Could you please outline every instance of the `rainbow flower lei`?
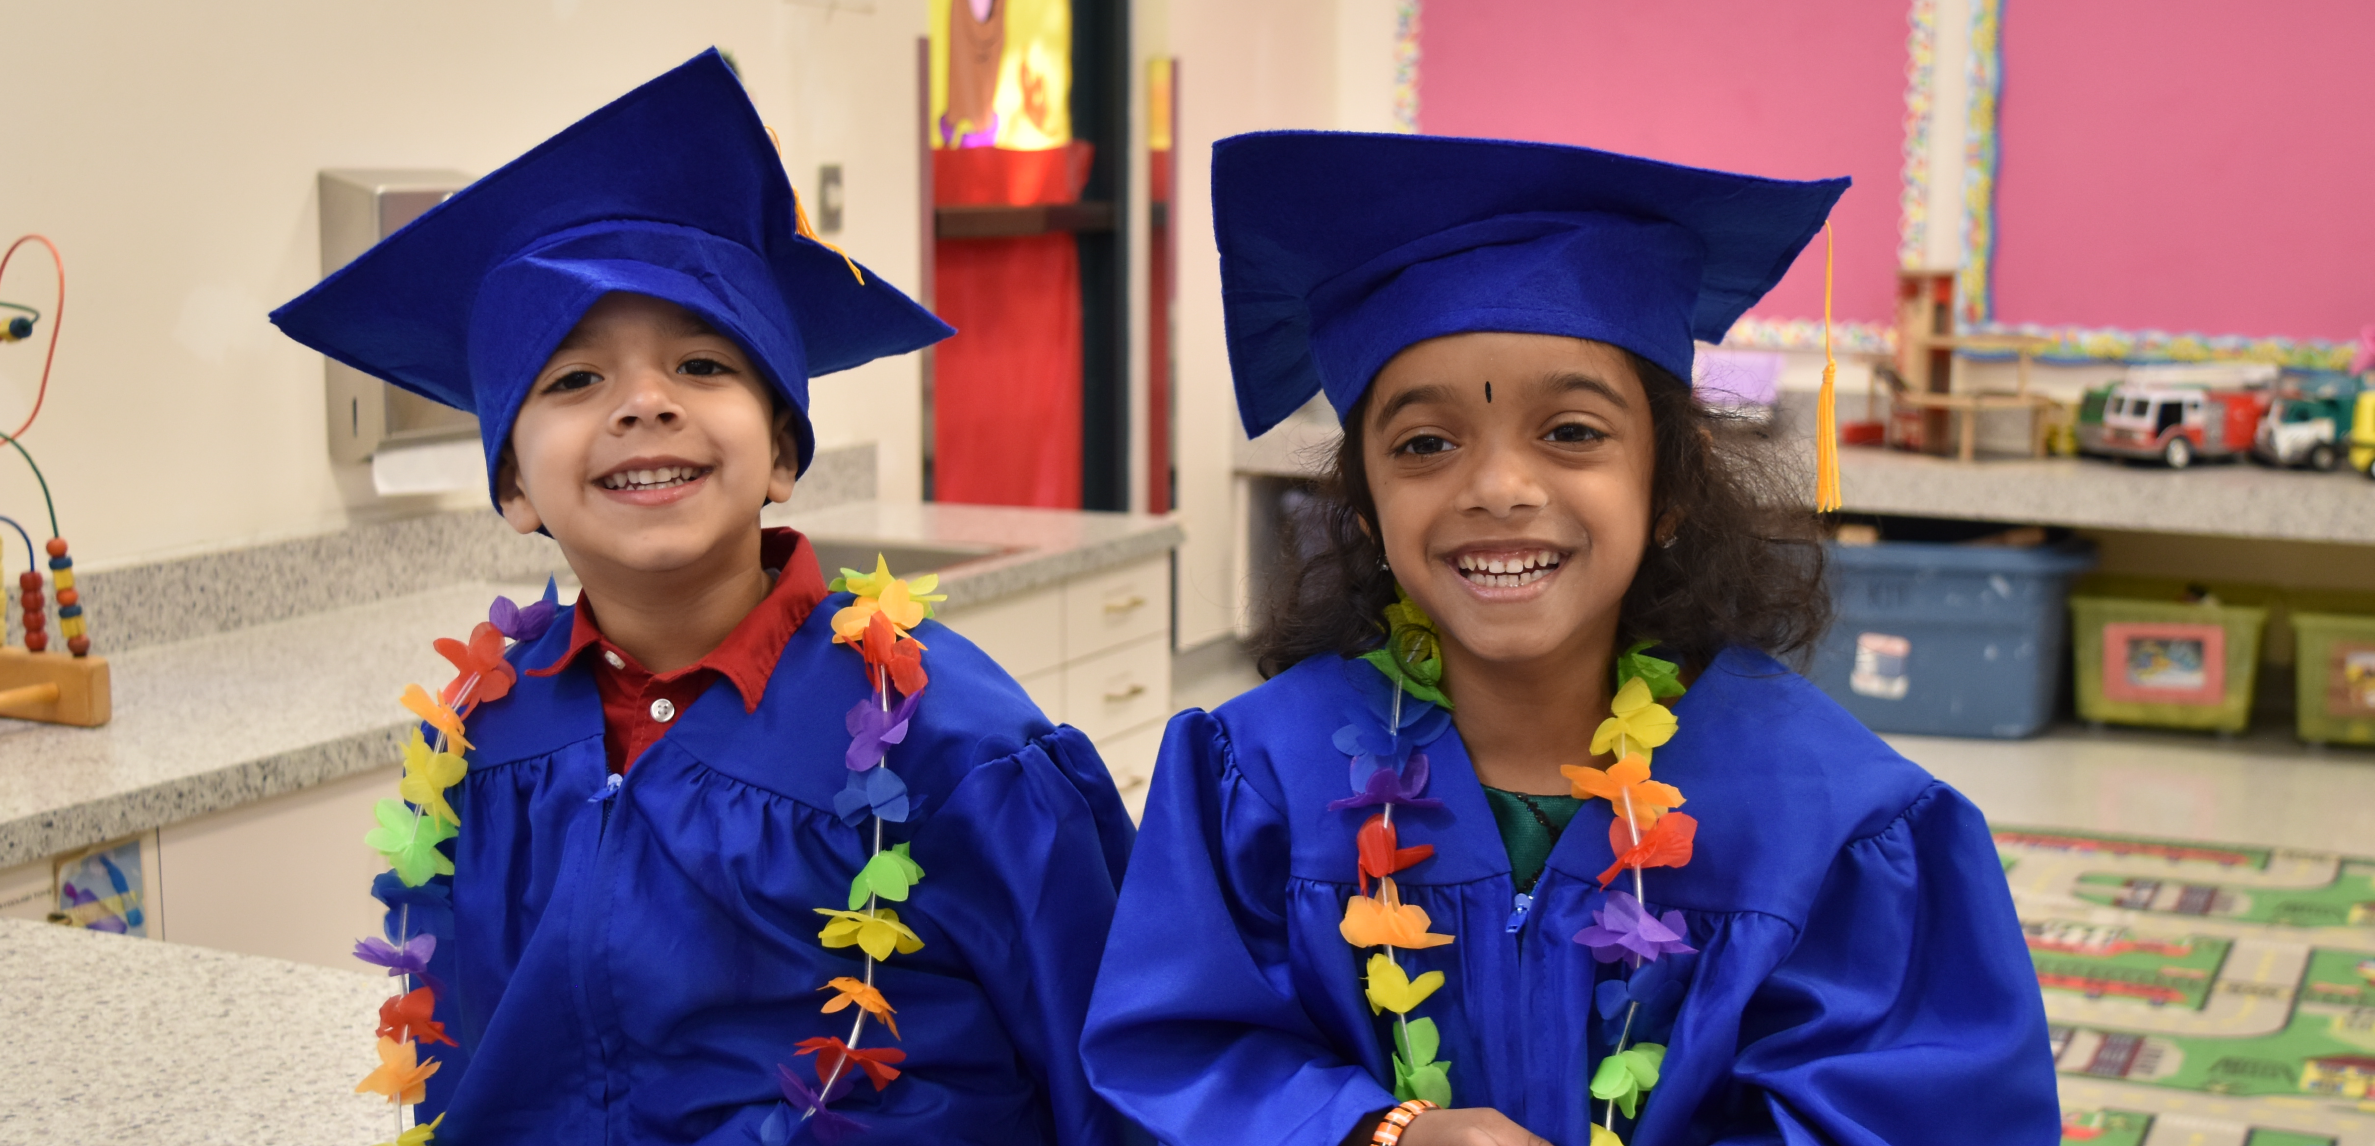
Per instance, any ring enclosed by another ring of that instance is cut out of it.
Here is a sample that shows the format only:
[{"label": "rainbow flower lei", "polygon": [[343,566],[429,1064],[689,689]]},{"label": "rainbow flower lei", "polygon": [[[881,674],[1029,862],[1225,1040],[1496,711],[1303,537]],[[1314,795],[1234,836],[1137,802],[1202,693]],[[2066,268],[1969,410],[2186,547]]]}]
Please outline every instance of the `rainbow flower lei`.
[{"label": "rainbow flower lei", "polygon": [[503,698],[517,682],[516,669],[503,657],[509,641],[534,640],[549,628],[557,612],[557,587],[549,580],[543,598],[524,607],[500,597],[465,641],[438,639],[433,646],[456,669],[456,677],[434,695],[416,684],[407,686],[399,702],[438,734],[433,746],[416,728],[403,748],[403,773],[397,799],[381,798],[373,808],[378,824],[364,839],[391,864],[373,883],[373,895],[387,907],[382,936],[358,941],[354,956],[402,980],[397,994],[380,1005],[376,1047],[380,1063],[354,1090],[382,1094],[397,1108],[397,1137],[381,1146],[427,1146],[443,1119],[405,1129],[402,1108],[424,1100],[426,1081],[442,1067],[442,1061],[421,1056],[421,1044],[456,1045],[433,1013],[446,988],[428,969],[437,944],[431,928],[414,933],[415,913],[451,917],[449,890],[430,882],[435,876],[454,874],[453,862],[437,845],[457,837],[460,819],[444,795],[467,773],[465,720],[477,705]]},{"label": "rainbow flower lei", "polygon": [[814,909],[828,920],[818,936],[826,948],[858,947],[863,955],[862,977],[837,976],[818,989],[834,994],[820,1009],[829,1014],[855,1007],[849,1037],[819,1036],[798,1042],[796,1057],[814,1056],[815,1086],[780,1062],[775,1070],[783,1098],[758,1129],[762,1146],[785,1146],[806,1124],[820,1143],[833,1146],[865,1131],[858,1121],[829,1109],[863,1075],[878,1093],[899,1076],[906,1052],[893,1047],[859,1048],[868,1018],[876,1019],[896,1039],[895,1010],[874,984],[877,962],[922,949],[922,940],[883,900],[905,904],[925,871],[909,856],[907,844],[884,848],[885,823],[904,823],[921,810],[900,777],[887,766],[888,749],[904,740],[928,678],[920,657],[925,647],[909,631],[932,614],[938,576],[929,574],[909,582],[893,577],[880,554],[872,574],[844,568],[828,589],[853,593],[853,602],[833,616],[834,643],[848,644],[860,654],[872,691],[845,716],[852,741],[844,757],[850,779],[835,801],[835,814],[853,827],[871,820],[871,850],[852,882],[845,906]]},{"label": "rainbow flower lei", "polygon": [[[1677,665],[1646,654],[1653,642],[1640,642],[1616,659],[1617,695],[1590,745],[1593,755],[1614,752],[1620,759],[1607,769],[1563,766],[1577,799],[1608,799],[1615,814],[1610,833],[1614,862],[1597,877],[1603,890],[1629,870],[1633,891],[1613,890],[1572,941],[1588,948],[1599,963],[1624,963],[1627,975],[1598,985],[1594,1007],[1615,1032],[1589,1084],[1592,1096],[1607,1103],[1603,1124],[1592,1127],[1592,1146],[1623,1146],[1613,1127],[1618,1110],[1634,1118],[1645,1093],[1657,1084],[1665,1046],[1637,1039],[1670,1025],[1682,994],[1686,960],[1660,960],[1694,954],[1679,910],[1655,916],[1645,906],[1644,869],[1685,866],[1691,859],[1697,823],[1674,808],[1685,801],[1678,788],[1651,779],[1651,752],[1671,739],[1678,726],[1672,711],[1658,702],[1683,695]],[[1354,948],[1376,948],[1365,963],[1366,995],[1374,1013],[1394,1013],[1395,1098],[1453,1106],[1449,1062],[1436,1057],[1440,1038],[1433,1020],[1409,1015],[1446,981],[1439,970],[1411,978],[1393,951],[1449,945],[1455,937],[1434,933],[1425,909],[1401,902],[1392,875],[1432,856],[1432,845],[1402,847],[1392,819],[1395,806],[1442,807],[1441,802],[1424,796],[1430,766],[1422,749],[1449,727],[1450,700],[1442,691],[1441,641],[1430,618],[1397,589],[1398,601],[1386,609],[1387,642],[1364,657],[1393,687],[1385,706],[1367,705],[1383,727],[1368,726],[1359,713],[1335,734],[1334,745],[1351,758],[1353,796],[1330,803],[1332,811],[1380,806],[1356,835],[1358,894],[1349,898],[1339,932]],[[1532,897],[1519,895],[1509,929],[1520,926]]]},{"label": "rainbow flower lei", "polygon": [[[924,874],[903,845],[883,847],[884,823],[904,823],[921,809],[886,763],[889,748],[903,741],[928,678],[912,628],[931,615],[938,578],[895,579],[880,556],[873,574],[846,569],[828,587],[856,598],[833,616],[834,641],[859,652],[873,691],[847,714],[849,784],[836,798],[835,813],[852,826],[872,821],[872,848],[853,881],[846,907],[817,907],[828,920],[818,937],[827,948],[858,946],[864,955],[862,976],[834,976],[819,990],[833,992],[822,1013],[857,1008],[849,1037],[814,1037],[797,1043],[795,1057],[815,1056],[816,1085],[779,1062],[775,1079],[785,1098],[759,1127],[764,1146],[785,1146],[804,1124],[827,1146],[863,1133],[863,1125],[828,1108],[862,1075],[880,1092],[901,1074],[902,1050],[858,1047],[868,1017],[898,1037],[895,1010],[874,985],[876,962],[921,949],[922,941],[883,900],[905,903]],[[354,1089],[383,1095],[398,1108],[398,1137],[379,1146],[430,1146],[443,1117],[405,1129],[401,1107],[418,1104],[442,1061],[422,1057],[421,1044],[456,1044],[432,1014],[447,988],[428,970],[437,940],[428,928],[415,933],[414,913],[451,917],[450,893],[430,880],[455,873],[452,861],[437,845],[457,837],[460,819],[444,795],[467,774],[465,720],[479,704],[503,698],[517,682],[516,669],[503,657],[508,644],[536,640],[558,615],[557,586],[549,581],[542,599],[523,607],[499,597],[465,642],[439,638],[434,647],[456,668],[456,678],[434,695],[417,685],[407,686],[399,702],[438,734],[433,746],[417,729],[406,746],[398,799],[380,799],[366,843],[387,858],[391,868],[374,881],[373,894],[388,908],[383,935],[358,941],[355,956],[403,980],[397,994],[381,1005],[377,1049],[381,1064]],[[614,774],[592,800],[604,800],[620,787]]]}]

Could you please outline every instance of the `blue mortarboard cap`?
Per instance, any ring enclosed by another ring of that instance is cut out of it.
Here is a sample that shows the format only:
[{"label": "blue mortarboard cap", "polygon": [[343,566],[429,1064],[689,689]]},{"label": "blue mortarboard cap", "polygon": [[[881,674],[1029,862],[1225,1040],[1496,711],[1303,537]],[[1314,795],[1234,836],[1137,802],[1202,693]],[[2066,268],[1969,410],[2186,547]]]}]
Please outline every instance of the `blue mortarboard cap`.
[{"label": "blue mortarboard cap", "polygon": [[1741,314],[1776,283],[1820,227],[1850,180],[1786,181],[1710,171],[1571,146],[1422,136],[1313,132],[1265,132],[1232,137],[1215,144],[1212,192],[1228,343],[1241,417],[1248,433],[1260,435],[1323,389],[1341,417],[1394,354],[1425,339],[1473,331],[1552,334],[1595,340],[1631,350],[1682,379],[1690,377],[1694,340],[1718,341]]},{"label": "blue mortarboard cap", "polygon": [[589,307],[609,292],[640,293],[682,305],[737,342],[799,414],[796,423],[803,471],[814,453],[807,379],[933,344],[953,330],[870,270],[860,278],[839,252],[800,233],[795,197],[770,137],[736,76],[713,48],[605,106],[432,209],[270,316],[288,336],[341,362],[479,417],[490,478],[533,376]]}]

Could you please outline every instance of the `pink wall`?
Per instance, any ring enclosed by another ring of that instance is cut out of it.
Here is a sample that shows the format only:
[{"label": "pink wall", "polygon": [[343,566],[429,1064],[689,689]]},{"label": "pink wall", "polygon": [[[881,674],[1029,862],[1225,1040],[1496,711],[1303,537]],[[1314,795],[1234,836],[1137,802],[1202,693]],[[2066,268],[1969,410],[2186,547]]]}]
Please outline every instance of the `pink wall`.
[{"label": "pink wall", "polygon": [[2230,335],[2346,339],[2375,317],[2375,24],[2375,5],[2362,0],[2300,0],[2246,4],[2225,0],[2008,0],[2005,11],[1995,311],[1998,320]]},{"label": "pink wall", "polygon": [[[1419,72],[1421,129],[1432,134],[1508,137],[1577,144],[1702,166],[1794,179],[1850,175],[1856,180],[1833,215],[1837,244],[1835,314],[1842,320],[1890,322],[1898,242],[1908,25],[1906,0],[1445,0],[1423,8]],[[1819,239],[1755,312],[1772,318],[1815,318],[1821,314],[1822,249]]]}]

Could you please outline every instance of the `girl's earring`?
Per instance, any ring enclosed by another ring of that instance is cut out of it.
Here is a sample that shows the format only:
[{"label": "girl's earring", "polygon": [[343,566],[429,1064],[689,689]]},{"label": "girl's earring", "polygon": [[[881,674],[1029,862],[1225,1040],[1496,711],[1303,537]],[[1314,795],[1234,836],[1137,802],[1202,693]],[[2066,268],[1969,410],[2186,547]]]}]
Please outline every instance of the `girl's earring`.
[{"label": "girl's earring", "polygon": [[1678,531],[1667,534],[1658,541],[1658,547],[1661,549],[1670,549],[1674,547],[1678,539]]}]

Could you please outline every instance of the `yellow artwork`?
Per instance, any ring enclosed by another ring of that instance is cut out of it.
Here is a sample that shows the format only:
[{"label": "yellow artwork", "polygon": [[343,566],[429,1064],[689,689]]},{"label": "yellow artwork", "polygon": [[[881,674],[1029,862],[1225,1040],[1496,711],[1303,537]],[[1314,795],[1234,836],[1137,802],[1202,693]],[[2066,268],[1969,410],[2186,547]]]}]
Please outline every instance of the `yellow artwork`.
[{"label": "yellow artwork", "polygon": [[1069,113],[1071,34],[1069,0],[930,0],[931,108],[934,148],[991,147],[1036,152],[1063,147],[1071,140]]}]

